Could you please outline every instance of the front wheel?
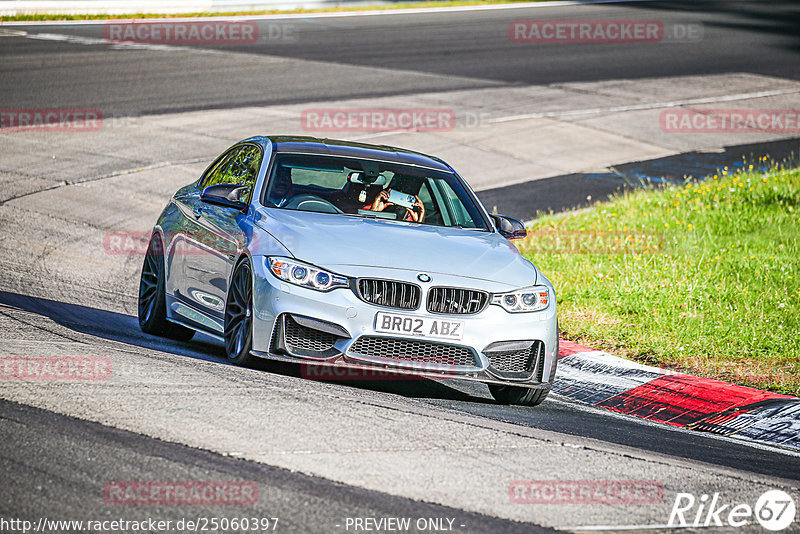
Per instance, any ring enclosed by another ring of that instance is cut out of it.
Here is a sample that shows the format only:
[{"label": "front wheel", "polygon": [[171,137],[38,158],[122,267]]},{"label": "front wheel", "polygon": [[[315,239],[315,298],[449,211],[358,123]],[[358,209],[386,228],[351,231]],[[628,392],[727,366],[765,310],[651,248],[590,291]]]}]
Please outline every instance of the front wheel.
[{"label": "front wheel", "polygon": [[253,319],[252,290],[253,284],[251,267],[248,260],[244,260],[237,267],[230,285],[226,301],[224,335],[226,355],[230,361],[239,365],[249,365],[254,361],[254,357],[250,354],[252,347],[252,331]]},{"label": "front wheel", "polygon": [[160,237],[154,234],[151,238],[145,257],[140,280],[138,303],[138,316],[140,328],[145,333],[182,341],[187,341],[193,337],[194,330],[169,321],[166,316],[165,281],[165,273],[163,247]]},{"label": "front wheel", "polygon": [[549,393],[549,389],[534,389],[516,386],[499,385],[489,384],[489,388],[492,395],[496,401],[502,404],[513,404],[527,406],[536,406],[542,403]]}]

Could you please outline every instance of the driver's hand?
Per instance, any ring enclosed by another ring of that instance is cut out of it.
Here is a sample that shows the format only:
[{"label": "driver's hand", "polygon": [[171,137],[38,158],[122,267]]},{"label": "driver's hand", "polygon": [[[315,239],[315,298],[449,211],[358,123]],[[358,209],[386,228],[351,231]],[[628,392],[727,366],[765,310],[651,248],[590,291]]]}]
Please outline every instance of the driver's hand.
[{"label": "driver's hand", "polygon": [[406,209],[412,221],[417,222],[423,222],[425,214],[425,210],[424,205],[417,195],[415,197],[415,201],[413,209]]},{"label": "driver's hand", "polygon": [[391,190],[392,189],[387,189],[380,192],[376,198],[372,206],[372,211],[382,211],[391,204],[388,200]]}]

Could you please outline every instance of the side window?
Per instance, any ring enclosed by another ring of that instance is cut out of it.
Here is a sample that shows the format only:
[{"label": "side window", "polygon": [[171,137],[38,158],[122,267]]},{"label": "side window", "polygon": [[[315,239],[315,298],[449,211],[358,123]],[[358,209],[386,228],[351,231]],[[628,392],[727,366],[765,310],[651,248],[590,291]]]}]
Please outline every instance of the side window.
[{"label": "side window", "polygon": [[211,167],[206,171],[198,186],[201,190],[210,185],[213,185],[221,183],[217,177],[221,175],[225,168],[229,166],[232,158],[234,158],[240,149],[238,147],[231,150],[224,155]]},{"label": "side window", "polygon": [[433,207],[433,202],[428,187],[427,183],[423,183],[417,196],[418,196],[425,206],[427,210]]},{"label": "side window", "polygon": [[423,203],[425,207],[425,222],[434,225],[444,225],[442,215],[439,210],[437,205],[434,201],[429,188],[430,179],[426,179],[423,183],[417,196]]},{"label": "side window", "polygon": [[234,184],[248,186],[249,190],[246,196],[241,197],[241,200],[248,201],[251,194],[260,165],[262,155],[259,147],[248,144],[232,150],[222,158],[219,162],[204,178],[201,184],[201,188],[222,184]]},{"label": "side window", "polygon": [[476,228],[477,226],[474,220],[464,206],[457,194],[447,182],[441,181],[441,186],[446,197],[450,205],[455,220],[455,224],[468,228]]}]

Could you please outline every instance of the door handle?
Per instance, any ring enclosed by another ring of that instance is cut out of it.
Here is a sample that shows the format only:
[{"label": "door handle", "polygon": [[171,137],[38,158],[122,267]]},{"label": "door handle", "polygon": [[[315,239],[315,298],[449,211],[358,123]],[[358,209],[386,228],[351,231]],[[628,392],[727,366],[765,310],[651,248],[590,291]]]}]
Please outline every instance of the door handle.
[{"label": "door handle", "polygon": [[192,209],[195,218],[198,219],[202,216],[201,208],[198,207],[194,207],[193,210]]}]

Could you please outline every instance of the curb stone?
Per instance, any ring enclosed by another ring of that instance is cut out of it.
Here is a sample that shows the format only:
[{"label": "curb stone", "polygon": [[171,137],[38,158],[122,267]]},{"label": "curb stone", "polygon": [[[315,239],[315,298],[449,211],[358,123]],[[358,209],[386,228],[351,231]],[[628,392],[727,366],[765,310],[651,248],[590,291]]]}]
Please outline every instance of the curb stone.
[{"label": "curb stone", "polygon": [[560,345],[558,370],[552,391],[568,398],[594,406],[670,425],[783,447],[800,451],[800,398],[756,389],[644,365],[562,339]]}]

